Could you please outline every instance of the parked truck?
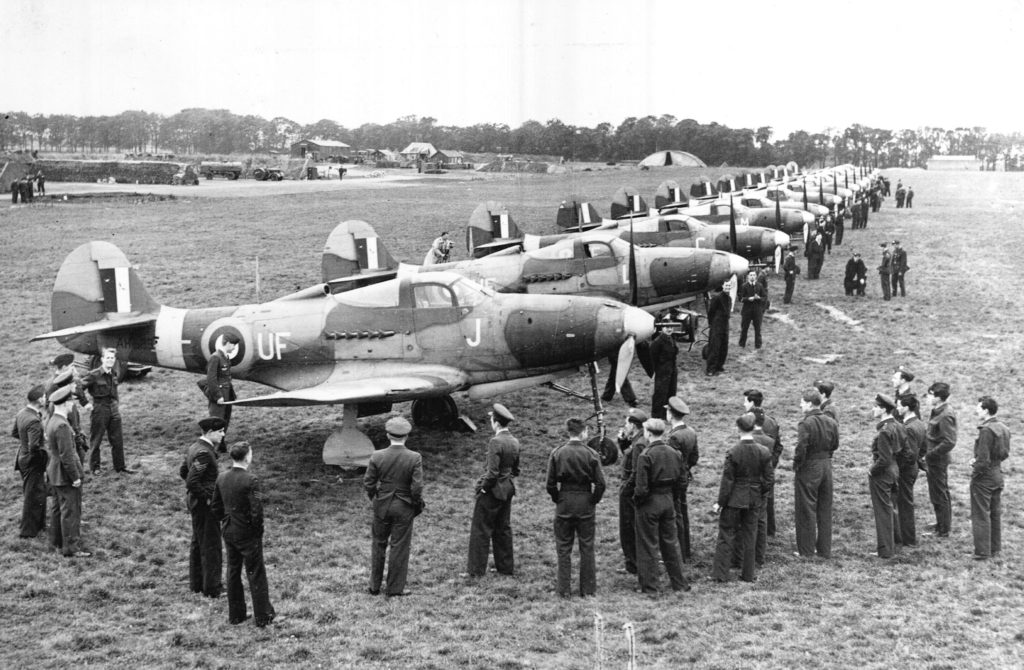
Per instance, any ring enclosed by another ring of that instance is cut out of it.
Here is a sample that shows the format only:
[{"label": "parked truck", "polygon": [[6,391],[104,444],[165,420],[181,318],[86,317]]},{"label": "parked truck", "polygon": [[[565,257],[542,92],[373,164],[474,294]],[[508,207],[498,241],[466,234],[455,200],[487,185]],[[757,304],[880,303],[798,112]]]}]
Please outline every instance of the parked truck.
[{"label": "parked truck", "polygon": [[243,167],[241,162],[230,162],[204,161],[199,164],[199,173],[208,180],[213,179],[214,176],[222,176],[230,180],[236,180],[242,175]]}]

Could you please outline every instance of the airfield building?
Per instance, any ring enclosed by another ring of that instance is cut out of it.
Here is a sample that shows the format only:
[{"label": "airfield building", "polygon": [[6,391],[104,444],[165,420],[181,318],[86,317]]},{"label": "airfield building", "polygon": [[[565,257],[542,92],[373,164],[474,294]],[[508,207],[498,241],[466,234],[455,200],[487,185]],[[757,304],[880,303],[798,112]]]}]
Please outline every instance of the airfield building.
[{"label": "airfield building", "polygon": [[291,145],[290,156],[294,158],[304,158],[309,157],[315,161],[330,160],[332,156],[335,160],[347,159],[351,158],[352,149],[350,145],[340,141],[319,139],[303,139]]}]

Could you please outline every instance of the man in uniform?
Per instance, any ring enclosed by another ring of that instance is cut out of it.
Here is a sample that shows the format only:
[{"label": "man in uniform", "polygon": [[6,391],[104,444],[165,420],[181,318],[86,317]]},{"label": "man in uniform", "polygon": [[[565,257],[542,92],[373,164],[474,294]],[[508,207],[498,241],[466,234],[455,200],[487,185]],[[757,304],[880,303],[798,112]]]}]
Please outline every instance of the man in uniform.
[{"label": "man in uniform", "polygon": [[[206,393],[208,401],[209,416],[223,419],[225,432],[230,424],[232,405],[226,403],[237,399],[232,384],[231,363],[241,339],[233,333],[226,333],[218,338],[215,347],[215,351],[211,356],[207,364],[206,375]],[[227,444],[223,442],[217,446],[222,451],[226,451]]]},{"label": "man in uniform", "polygon": [[794,480],[794,502],[797,555],[810,558],[816,554],[822,558],[831,558],[833,487],[831,457],[838,447],[838,424],[820,411],[821,397],[817,389],[809,389],[802,394],[800,405],[805,417],[798,423],[798,439],[793,458]]},{"label": "man in uniform", "polygon": [[81,430],[81,418],[79,407],[87,404],[87,399],[81,388],[74,362],[74,355],[70,353],[64,353],[56,356],[50,360],[50,365],[55,368],[55,374],[47,386],[46,395],[51,395],[56,389],[68,384],[72,385],[72,400],[68,405],[67,420],[73,431],[77,450],[84,465],[87,461],[89,450],[89,440],[83,434]]},{"label": "man in uniform", "polygon": [[557,557],[557,572],[556,593],[564,599],[571,596],[571,557],[574,541],[578,536],[580,559],[579,593],[583,597],[594,596],[596,592],[596,577],[595,542],[596,525],[595,508],[605,492],[605,481],[598,454],[586,445],[587,429],[583,421],[573,418],[565,422],[570,441],[553,450],[548,461],[546,489],[556,506],[554,529]]},{"label": "man in uniform", "polygon": [[126,467],[123,444],[121,415],[119,411],[118,384],[114,367],[116,360],[116,350],[112,348],[104,348],[101,355],[101,366],[89,372],[82,380],[82,388],[91,395],[91,414],[89,467],[93,475],[99,475],[101,463],[100,446],[105,432],[110,443],[112,460],[116,471],[125,474],[130,474],[134,472]]},{"label": "man in uniform", "polygon": [[844,281],[844,287],[846,295],[854,295],[863,296],[865,292],[866,276],[867,270],[859,252],[854,251],[851,256],[846,265]]},{"label": "man in uniform", "polygon": [[623,461],[619,495],[619,531],[620,543],[624,557],[624,571],[630,574],[637,574],[636,553],[636,510],[634,501],[636,464],[647,444],[642,427],[648,416],[641,409],[631,408],[628,412],[624,426],[617,435],[618,446],[623,453]]},{"label": "man in uniform", "polygon": [[813,238],[808,244],[805,254],[808,259],[808,279],[819,279],[824,260],[824,249],[822,233],[816,232]]},{"label": "man in uniform", "polygon": [[665,420],[667,400],[676,393],[678,380],[678,369],[676,363],[678,351],[678,346],[672,336],[663,328],[659,328],[650,345],[650,356],[653,369],[652,406],[651,417]]},{"label": "man in uniform", "polygon": [[44,439],[49,451],[49,457],[46,473],[54,495],[54,502],[50,515],[50,543],[67,558],[87,558],[92,554],[82,549],[80,536],[83,468],[74,443],[73,431],[67,421],[68,408],[72,395],[71,385],[65,385],[54,392],[49,399],[53,407],[53,414],[47,422],[44,431]]},{"label": "man in uniform", "polygon": [[912,394],[910,387],[912,382],[916,376],[908,369],[903,364],[894,369],[891,381],[894,388],[894,400],[898,401],[901,397]]},{"label": "man in uniform", "polygon": [[678,396],[674,396],[668,400],[667,409],[670,426],[667,438],[668,444],[680,453],[687,474],[676,498],[676,523],[681,555],[684,562],[692,557],[690,526],[687,495],[689,482],[693,480],[692,469],[697,465],[699,458],[698,439],[695,430],[685,422],[685,416],[690,413],[687,404]]},{"label": "man in uniform", "polygon": [[877,543],[875,555],[880,558],[892,558],[895,552],[894,525],[894,512],[892,500],[892,491],[897,479],[898,469],[895,457],[903,448],[903,438],[898,422],[894,420],[895,405],[892,399],[882,394],[877,394],[872,414],[879,422],[876,427],[877,431],[871,447],[872,462],[869,469],[869,490],[875,522]]},{"label": "man in uniform", "polygon": [[762,345],[761,331],[763,308],[767,298],[765,289],[757,281],[757,275],[756,271],[749,271],[747,277],[747,281],[739,287],[738,298],[742,306],[741,311],[741,331],[738,343],[740,347],[745,347],[749,328],[752,322],[754,327],[754,333],[755,349],[760,349]]},{"label": "man in uniform", "polygon": [[948,469],[950,461],[950,453],[957,441],[957,417],[948,401],[950,386],[943,382],[935,382],[929,388],[927,394],[932,406],[930,417],[927,423],[925,460],[929,494],[936,516],[936,522],[931,533],[939,537],[948,537],[951,525],[951,502],[948,484]]},{"label": "man in uniform", "polygon": [[970,485],[971,501],[971,518],[975,560],[984,560],[998,555],[1001,549],[1001,496],[1003,488],[1003,476],[1000,463],[1008,457],[1010,448],[1010,433],[1006,426],[995,418],[998,408],[997,402],[987,395],[978,400],[977,415],[980,421],[978,437],[975,444]]},{"label": "man in uniform", "polygon": [[45,388],[40,384],[29,390],[27,397],[27,405],[17,413],[11,435],[20,442],[15,461],[15,471],[21,474],[23,485],[23,505],[19,531],[20,538],[33,538],[46,529],[46,506],[47,490],[46,477],[47,455],[42,418],[46,403]]},{"label": "man in uniform", "polygon": [[682,573],[682,563],[675,514],[675,500],[680,496],[687,474],[681,454],[666,443],[663,438],[666,428],[664,420],[653,418],[643,423],[644,435],[648,445],[637,462],[636,483],[634,498],[637,508],[637,558],[639,590],[644,593],[656,593],[658,589],[658,557],[660,553],[673,591],[687,591],[691,588]]},{"label": "man in uniform", "polygon": [[712,573],[712,580],[719,582],[729,581],[729,568],[738,550],[742,557],[741,580],[749,582],[756,581],[755,554],[757,523],[761,505],[771,486],[774,477],[769,450],[756,442],[753,437],[755,417],[748,412],[735,421],[739,432],[739,442],[727,451],[720,483],[718,499],[712,510],[719,515],[719,533]]},{"label": "man in uniform", "polygon": [[513,575],[514,568],[513,536],[511,526],[512,499],[516,491],[513,479],[519,475],[520,444],[507,428],[514,418],[510,411],[502,404],[494,404],[490,413],[490,421],[494,436],[488,443],[484,473],[477,482],[475,503],[471,526],[467,567],[467,578],[481,577],[486,573],[488,558],[493,544],[495,570],[500,574]]},{"label": "man in uniform", "polygon": [[[775,536],[774,501],[774,493],[775,485],[773,481],[761,504],[758,516],[755,549],[755,562],[759,568],[766,562],[767,546],[767,538],[769,534],[768,515],[769,506],[772,511],[772,522],[771,535]],[[749,412],[755,417],[755,426],[752,436],[757,443],[769,450],[772,456],[772,466],[773,472],[777,466],[783,450],[781,442],[777,436],[773,437],[764,432],[764,426],[768,418],[761,406],[750,408]],[[734,555],[734,567],[738,567],[741,560],[741,555],[737,551]]]},{"label": "man in uniform", "polygon": [[905,199],[905,208],[912,208],[912,204],[914,196],[914,194],[912,186],[908,186]]},{"label": "man in uniform", "polygon": [[834,389],[834,385],[831,381],[817,380],[811,385],[818,391],[822,398],[822,401],[819,408],[823,414],[833,419],[838,426],[838,412],[836,407],[831,398]]},{"label": "man in uniform", "polygon": [[791,304],[794,290],[796,277],[799,271],[794,251],[798,248],[794,245],[789,245],[786,257],[784,260],[782,268],[784,273],[785,289],[783,300],[784,304]]},{"label": "man in uniform", "polygon": [[226,428],[226,422],[218,417],[207,417],[198,422],[203,434],[189,448],[179,469],[179,474],[186,484],[186,498],[192,522],[192,532],[189,559],[189,581],[191,591],[212,598],[219,597],[223,588],[221,534],[219,520],[212,511],[211,505],[218,478],[217,447],[223,439]]},{"label": "man in uniform", "polygon": [[227,595],[229,610],[229,624],[240,624],[249,618],[240,574],[244,565],[250,589],[255,623],[258,627],[265,627],[278,618],[269,598],[269,591],[263,553],[264,518],[263,513],[263,498],[259,481],[249,470],[254,455],[247,441],[240,441],[232,445],[229,451],[233,466],[218,476],[211,505],[212,514],[220,521],[228,565],[227,578]]},{"label": "man in uniform", "polygon": [[717,286],[712,289],[712,296],[708,304],[707,312],[709,329],[706,363],[706,376],[713,376],[721,373],[728,354],[728,338],[729,320],[732,307],[731,298],[725,291],[723,286]]},{"label": "man in uniform", "polygon": [[897,415],[903,427],[903,448],[897,458],[899,473],[895,488],[897,523],[894,530],[895,544],[911,547],[917,547],[914,493],[914,487],[919,474],[919,470],[923,468],[920,464],[926,448],[925,434],[926,426],[919,416],[919,401],[913,393],[903,393],[895,398]]},{"label": "man in uniform", "polygon": [[883,300],[890,301],[891,289],[892,257],[886,242],[881,242],[880,246],[882,250],[882,257],[878,268],[883,296]]},{"label": "man in uniform", "polygon": [[403,417],[392,417],[385,423],[385,431],[390,441],[389,447],[372,453],[363,483],[365,491],[373,504],[371,567],[369,594],[379,594],[384,574],[385,556],[389,551],[385,596],[390,597],[409,595],[405,589],[414,518],[423,508],[423,471],[421,454],[408,449],[405,444],[412,427]]},{"label": "man in uniform", "polygon": [[893,248],[891,262],[891,290],[893,298],[897,296],[897,288],[899,288],[900,297],[905,297],[905,289],[904,278],[905,274],[908,269],[906,251],[902,248],[899,240],[893,240]]},{"label": "man in uniform", "polygon": [[[773,468],[777,465],[784,449],[780,436],[780,429],[776,420],[765,412],[763,412],[763,421],[759,424],[755,409],[762,409],[764,397],[761,391],[752,388],[744,391],[744,412],[755,414],[755,437],[759,431],[774,441],[769,449],[773,456]],[[774,484],[765,503],[767,508],[765,517],[766,525],[765,531],[767,536],[774,536],[776,532],[776,527],[774,489]]]},{"label": "man in uniform", "polygon": [[450,254],[454,244],[449,238],[449,231],[443,231],[439,237],[434,239],[431,246],[431,253],[428,257],[432,258],[432,263],[426,264],[435,264],[448,263],[450,260]]}]

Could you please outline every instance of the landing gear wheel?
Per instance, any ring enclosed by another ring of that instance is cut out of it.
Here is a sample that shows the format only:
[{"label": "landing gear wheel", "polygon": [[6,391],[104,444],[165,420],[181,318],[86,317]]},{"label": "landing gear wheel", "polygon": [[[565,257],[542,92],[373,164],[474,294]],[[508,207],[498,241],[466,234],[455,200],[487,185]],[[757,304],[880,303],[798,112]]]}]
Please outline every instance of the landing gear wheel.
[{"label": "landing gear wheel", "polygon": [[415,400],[412,404],[412,416],[413,422],[417,427],[432,428],[448,428],[454,423],[458,416],[458,409],[454,400],[449,395],[438,398],[430,398]]}]

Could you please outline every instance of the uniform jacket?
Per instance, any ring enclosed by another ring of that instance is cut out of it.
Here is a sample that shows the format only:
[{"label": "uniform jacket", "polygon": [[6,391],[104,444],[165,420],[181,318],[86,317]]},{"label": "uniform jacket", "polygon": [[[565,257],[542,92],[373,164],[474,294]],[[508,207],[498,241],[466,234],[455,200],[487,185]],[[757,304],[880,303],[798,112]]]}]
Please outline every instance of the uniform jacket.
[{"label": "uniform jacket", "polygon": [[805,252],[805,256],[810,259],[824,259],[824,245],[815,238],[811,240],[808,244]]},{"label": "uniform jacket", "polygon": [[847,261],[845,273],[845,284],[856,285],[866,278],[867,271],[866,266],[863,260],[859,258],[851,258]]},{"label": "uniform jacket", "polygon": [[795,278],[797,271],[797,262],[795,256],[792,252],[789,252],[785,258],[782,268],[784,272],[784,277],[787,279]]},{"label": "uniform jacket", "polygon": [[110,373],[106,372],[101,367],[93,370],[83,377],[81,383],[82,388],[89,392],[92,398],[94,404],[103,404],[118,401],[118,395],[117,382],[112,369]]},{"label": "uniform jacket", "polygon": [[653,369],[653,374],[659,376],[672,376],[676,371],[676,360],[678,352],[678,346],[672,336],[662,330],[652,340],[650,346],[650,356]]},{"label": "uniform jacket", "polygon": [[236,399],[232,384],[231,369],[230,361],[224,352],[217,350],[211,356],[207,364],[206,387],[206,393],[210,402],[215,403],[222,399],[226,401],[232,401]]},{"label": "uniform jacket", "polygon": [[620,486],[620,495],[632,496],[635,490],[635,477],[637,464],[640,456],[648,444],[645,438],[642,431],[635,436],[629,446],[623,453],[623,462]]},{"label": "uniform jacket", "polygon": [[25,406],[16,416],[11,436],[20,441],[20,445],[16,456],[14,468],[17,472],[27,472],[31,469],[45,469],[48,456],[45,445],[41,414],[35,407]]},{"label": "uniform jacket", "polygon": [[370,499],[375,501],[375,510],[386,510],[392,499],[397,499],[415,507],[422,505],[423,475],[422,458],[419,453],[408,449],[405,445],[392,443],[388,448],[376,451],[371,456],[363,482],[365,491]]},{"label": "uniform jacket", "polygon": [[823,414],[819,408],[813,408],[805,414],[804,418],[798,423],[798,441],[794,453],[793,463],[794,471],[798,471],[805,462],[813,458],[830,457],[838,447],[838,424],[831,418]]},{"label": "uniform jacket", "polygon": [[895,274],[904,274],[909,268],[907,264],[907,252],[901,247],[893,249],[892,256],[892,272]]},{"label": "uniform jacket", "polygon": [[697,464],[699,460],[698,438],[695,430],[691,427],[684,423],[670,429],[667,438],[668,444],[679,452],[682,457],[687,474],[687,482],[692,480],[692,476],[690,472]]},{"label": "uniform jacket", "polygon": [[738,290],[738,299],[742,304],[744,311],[763,308],[766,302],[767,296],[766,290],[762,285],[755,281],[755,283],[744,282]]},{"label": "uniform jacket", "polygon": [[903,424],[907,446],[906,454],[913,453],[915,461],[923,463],[927,449],[927,444],[926,435],[927,427],[924,421],[915,414],[905,419]]},{"label": "uniform jacket", "polygon": [[730,296],[723,291],[718,293],[709,301],[708,308],[708,319],[709,327],[727,327],[729,320],[732,306]]},{"label": "uniform jacket", "polygon": [[189,508],[193,509],[198,502],[208,503],[212,500],[216,487],[218,476],[218,463],[214,445],[201,436],[188,450],[179,470],[179,474],[185,481]]},{"label": "uniform jacket", "polygon": [[[772,464],[773,468],[777,466],[783,452],[783,446],[777,432],[777,425],[776,428],[776,435],[773,436],[767,433],[763,427],[755,427],[753,434],[755,441],[764,446],[768,449],[772,456]],[[767,420],[764,425],[767,426]]]},{"label": "uniform jacket", "polygon": [[509,500],[516,492],[513,478],[519,476],[520,446],[519,441],[506,429],[501,429],[488,443],[485,471],[477,483],[477,489],[490,493],[498,500]]},{"label": "uniform jacket", "polygon": [[634,496],[635,501],[641,504],[655,493],[669,493],[678,497],[684,489],[687,481],[687,472],[681,453],[659,438],[650,443],[641,455],[637,464],[636,481]]},{"label": "uniform jacket", "polygon": [[602,499],[606,486],[599,456],[595,451],[579,440],[573,439],[553,450],[549,456],[546,483],[546,489],[554,502],[560,502],[560,491],[567,488],[581,491],[585,486],[590,488],[590,504],[595,505]]},{"label": "uniform jacket", "polygon": [[883,251],[881,262],[877,269],[881,275],[889,275],[892,271],[892,255],[888,249]]},{"label": "uniform jacket", "polygon": [[893,418],[887,418],[877,424],[877,432],[871,445],[872,461],[869,471],[870,476],[875,477],[881,476],[887,472],[894,475],[898,468],[895,457],[903,448],[903,438],[902,431],[898,423]]},{"label": "uniform jacket", "polygon": [[932,410],[927,426],[926,438],[927,442],[926,460],[933,462],[949,463],[950,453],[957,441],[957,418],[954,412],[947,402],[943,402]]},{"label": "uniform jacket", "polygon": [[975,461],[972,467],[972,479],[990,474],[1001,473],[1001,454],[1008,454],[1010,446],[1010,434],[1008,428],[994,417],[990,417],[978,426],[979,434],[975,443],[974,454]]},{"label": "uniform jacket", "polygon": [[833,419],[838,425],[838,412],[834,403],[829,399],[823,400],[819,408],[823,414]]},{"label": "uniform jacket", "polygon": [[728,507],[743,509],[753,509],[759,507],[763,498],[772,488],[774,477],[769,450],[752,439],[741,439],[727,452],[721,479],[717,505],[723,508]]},{"label": "uniform jacket", "polygon": [[264,532],[263,498],[258,479],[246,469],[234,466],[218,476],[211,506],[211,510],[220,523],[224,537],[236,541],[261,538]]},{"label": "uniform jacket", "polygon": [[49,450],[49,460],[46,473],[50,484],[54,486],[70,486],[77,480],[81,480],[83,476],[83,468],[75,444],[72,428],[63,416],[56,414],[47,421],[44,431],[45,440]]}]

